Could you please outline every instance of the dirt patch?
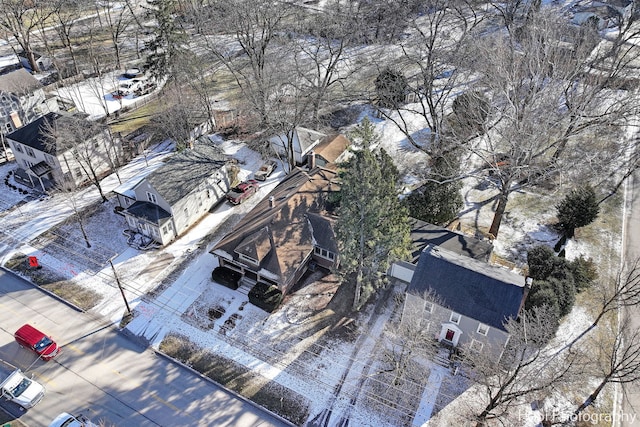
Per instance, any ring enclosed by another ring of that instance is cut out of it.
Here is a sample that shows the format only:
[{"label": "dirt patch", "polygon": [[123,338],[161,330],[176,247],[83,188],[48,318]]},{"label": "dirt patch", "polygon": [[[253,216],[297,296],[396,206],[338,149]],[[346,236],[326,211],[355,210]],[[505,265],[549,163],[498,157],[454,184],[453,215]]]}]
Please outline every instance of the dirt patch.
[{"label": "dirt patch", "polygon": [[159,350],[200,372],[214,381],[277,414],[297,425],[302,425],[309,416],[309,402],[307,398],[283,386],[264,377],[229,359],[217,355],[192,343],[187,336],[177,335],[167,335],[160,345]]},{"label": "dirt patch", "polygon": [[26,278],[37,285],[84,310],[88,310],[98,304],[102,298],[101,295],[74,282],[62,276],[57,272],[46,267],[34,268],[30,266],[28,255],[17,253],[8,261],[4,265],[4,267]]}]

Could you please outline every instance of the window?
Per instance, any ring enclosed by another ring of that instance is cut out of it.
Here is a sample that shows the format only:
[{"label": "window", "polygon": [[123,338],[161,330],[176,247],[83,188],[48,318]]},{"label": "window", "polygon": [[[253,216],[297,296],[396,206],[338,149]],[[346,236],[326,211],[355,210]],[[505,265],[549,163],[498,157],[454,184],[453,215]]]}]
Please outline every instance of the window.
[{"label": "window", "polygon": [[53,166],[55,165],[55,161],[54,157],[50,155],[45,153],[45,157],[46,161],[49,165]]},{"label": "window", "polygon": [[478,352],[482,351],[484,344],[481,342],[474,339],[472,339],[469,348],[473,351]]},{"label": "window", "polygon": [[7,133],[10,133],[14,131],[13,127],[11,123],[6,123],[5,125]]},{"label": "window", "polygon": [[25,147],[26,152],[29,156],[34,157],[35,157],[35,154],[32,148],[30,147]]},{"label": "window", "polygon": [[148,201],[153,203],[156,204],[157,204],[157,199],[154,193],[146,192],[147,197]]},{"label": "window", "polygon": [[74,172],[76,177],[82,177],[82,169],[80,167],[76,167]]},{"label": "window", "polygon": [[17,143],[12,143],[13,146],[15,150],[21,153],[23,153],[24,152],[21,145]]},{"label": "window", "polygon": [[239,253],[239,258],[242,260],[249,262],[253,264],[258,265],[258,261],[252,258],[241,253]]},{"label": "window", "polygon": [[483,336],[487,336],[489,329],[490,328],[486,325],[481,323],[480,322],[477,329],[477,333],[483,335]]},{"label": "window", "polygon": [[461,317],[460,314],[453,312],[452,312],[450,316],[450,321],[455,324],[459,324],[460,322]]},{"label": "window", "polygon": [[333,260],[335,259],[335,254],[325,249],[320,248],[318,247],[314,247],[314,253],[319,256],[326,259]]},{"label": "window", "polygon": [[334,260],[335,259],[335,255],[331,252],[330,253],[329,251],[328,256],[330,260]]},{"label": "window", "polygon": [[168,227],[166,225],[162,228],[162,232],[165,236],[166,235],[168,231]]},{"label": "window", "polygon": [[432,302],[426,301],[425,302],[425,311],[429,313],[431,313],[433,312],[434,304]]}]

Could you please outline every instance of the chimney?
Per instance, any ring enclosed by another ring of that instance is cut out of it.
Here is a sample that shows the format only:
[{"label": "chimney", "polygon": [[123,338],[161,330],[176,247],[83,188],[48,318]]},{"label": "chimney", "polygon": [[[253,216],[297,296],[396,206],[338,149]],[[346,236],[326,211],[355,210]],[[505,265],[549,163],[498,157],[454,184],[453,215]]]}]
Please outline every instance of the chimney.
[{"label": "chimney", "polygon": [[523,291],[523,295],[518,312],[518,314],[520,314],[524,308],[525,303],[529,293],[532,287],[533,279],[532,277],[526,277],[525,279],[525,283]]},{"label": "chimney", "polygon": [[275,200],[274,196],[270,196],[269,199],[270,207],[273,208],[275,207]]},{"label": "chimney", "polygon": [[310,170],[314,169],[316,165],[315,158],[315,153],[312,149],[308,154],[308,158],[307,163],[308,161],[308,166],[309,170]]}]

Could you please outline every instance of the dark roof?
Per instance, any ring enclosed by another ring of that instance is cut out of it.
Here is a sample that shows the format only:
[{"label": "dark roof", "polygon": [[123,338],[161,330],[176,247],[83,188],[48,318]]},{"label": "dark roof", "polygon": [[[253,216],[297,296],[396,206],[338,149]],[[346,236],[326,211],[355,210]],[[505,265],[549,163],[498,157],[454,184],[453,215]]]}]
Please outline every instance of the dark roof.
[{"label": "dark roof", "polygon": [[148,175],[146,179],[163,198],[166,202],[172,205],[194,190],[217,171],[225,166],[228,157],[210,141],[207,143],[200,143],[195,145],[193,149],[186,149],[170,158],[163,166]]},{"label": "dark roof", "polygon": [[[40,151],[56,156],[56,145],[48,143],[50,128],[55,127],[55,123],[72,122],[85,119],[78,116],[51,112],[7,135],[7,138],[16,141]],[[96,135],[101,131],[96,127]]]},{"label": "dark roof", "polygon": [[[216,255],[237,259],[236,252],[247,254],[254,253],[251,257],[260,260],[260,267],[278,277],[279,283],[287,283],[307,255],[312,251],[314,241],[320,239],[320,233],[316,234],[316,229],[310,226],[312,222],[318,229],[325,230],[320,218],[326,214],[324,210],[326,198],[332,187],[331,182],[337,173],[320,167],[309,171],[297,168],[282,181],[241,220],[230,233],[225,236],[210,252]],[[314,213],[318,216],[310,220]],[[333,189],[339,188],[334,184]]]},{"label": "dark roof", "polygon": [[338,253],[337,245],[333,229],[333,219],[319,214],[310,212],[307,216],[312,229],[315,244],[320,247],[328,250],[334,253]]},{"label": "dark roof", "polygon": [[466,256],[462,256],[438,247],[427,246],[422,253],[407,292],[420,296],[432,291],[443,305],[460,314],[477,320],[492,327],[504,330],[504,322],[509,318],[517,318],[524,292],[524,286],[525,278],[504,268],[493,266]]},{"label": "dark roof", "polygon": [[168,221],[171,216],[169,213],[156,204],[144,201],[138,201],[128,207],[125,211],[136,217],[145,219],[145,220],[154,224],[161,225]]},{"label": "dark roof", "polygon": [[411,262],[417,263],[421,253],[425,247],[429,245],[438,246],[450,251],[482,261],[488,261],[492,252],[493,246],[490,242],[484,241],[441,227],[417,219],[411,218],[410,220],[412,245]]},{"label": "dark roof", "polygon": [[4,74],[0,74],[0,91],[12,93],[20,95],[32,93],[36,89],[42,87],[41,83],[26,70],[24,68],[20,68],[13,71],[8,72]]}]

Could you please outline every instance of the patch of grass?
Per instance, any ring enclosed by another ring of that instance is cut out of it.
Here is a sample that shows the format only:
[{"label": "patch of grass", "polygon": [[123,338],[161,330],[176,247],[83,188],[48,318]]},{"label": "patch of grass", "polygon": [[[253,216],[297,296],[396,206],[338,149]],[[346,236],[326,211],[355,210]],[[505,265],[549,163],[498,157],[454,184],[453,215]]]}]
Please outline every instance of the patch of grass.
[{"label": "patch of grass", "polygon": [[309,418],[308,400],[303,396],[283,386],[260,375],[230,359],[221,356],[201,348],[184,336],[177,334],[166,335],[160,346],[160,351],[186,364],[214,381],[288,420],[297,425],[301,425]]},{"label": "patch of grass", "polygon": [[101,295],[89,289],[87,289],[62,276],[53,270],[46,267],[36,268],[30,267],[27,255],[18,253],[5,263],[4,267],[21,275],[28,278],[31,282],[41,287],[84,310],[88,310],[95,306],[101,299]]},{"label": "patch of grass", "polygon": [[120,115],[119,119],[110,123],[111,131],[115,133],[119,132],[124,136],[140,128],[150,124],[152,117],[163,108],[163,97],[162,94],[160,96],[144,105],[130,112],[124,113]]}]

